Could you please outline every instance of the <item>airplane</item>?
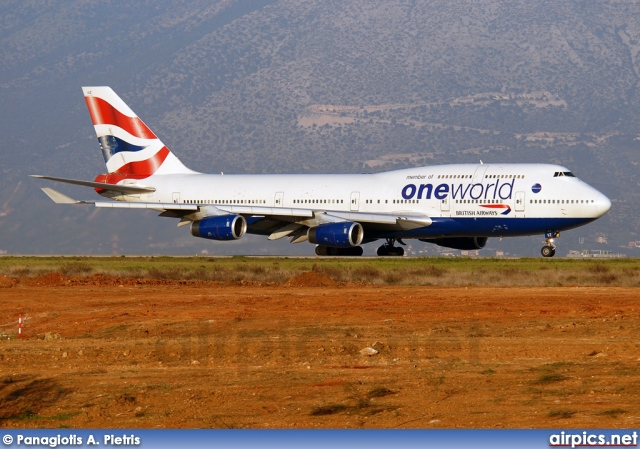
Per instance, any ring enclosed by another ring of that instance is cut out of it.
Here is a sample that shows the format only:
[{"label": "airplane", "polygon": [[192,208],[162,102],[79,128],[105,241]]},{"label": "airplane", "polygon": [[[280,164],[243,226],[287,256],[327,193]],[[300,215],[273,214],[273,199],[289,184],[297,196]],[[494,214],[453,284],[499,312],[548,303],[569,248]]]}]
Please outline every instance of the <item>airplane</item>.
[{"label": "airplane", "polygon": [[83,92],[108,171],[91,181],[36,175],[32,177],[90,187],[111,201],[79,201],[48,187],[41,188],[55,203],[91,205],[100,208],[150,209],[159,212],[159,216],[180,219],[178,226],[189,225],[192,236],[219,241],[234,241],[248,234],[266,235],[270,241],[288,237],[290,243],[309,242],[316,245],[315,252],[321,256],[359,256],[364,253],[361,245],[376,241],[384,242],[377,250],[378,256],[403,256],[405,240],[412,239],[460,250],[483,249],[489,237],[506,237],[545,234],[541,255],[552,258],[556,251],[555,239],[564,231],[590,223],[608,212],[612,204],[605,195],[579,179],[566,167],[549,164],[460,164],[416,167],[373,174],[281,174],[257,175],[203,174],[189,169],[179,160],[110,87],[83,87]]}]

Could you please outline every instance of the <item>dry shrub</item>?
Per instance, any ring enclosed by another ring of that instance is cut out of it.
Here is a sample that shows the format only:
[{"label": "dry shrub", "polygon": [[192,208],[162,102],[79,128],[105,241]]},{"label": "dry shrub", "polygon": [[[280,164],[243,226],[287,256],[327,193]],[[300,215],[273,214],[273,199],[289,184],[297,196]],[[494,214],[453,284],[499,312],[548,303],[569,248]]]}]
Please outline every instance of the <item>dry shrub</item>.
[{"label": "dry shrub", "polygon": [[554,383],[561,382],[568,379],[569,378],[565,376],[557,373],[549,373],[551,374],[547,374],[541,375],[535,382],[534,380],[534,384],[543,385]]},{"label": "dry shrub", "polygon": [[518,276],[526,273],[525,271],[519,268],[507,267],[506,268],[502,268],[498,270],[499,273],[504,276],[510,276],[508,277],[514,276]]},{"label": "dry shrub", "polygon": [[576,413],[575,411],[567,410],[553,410],[548,413],[549,418],[562,419],[567,419],[573,417]]},{"label": "dry shrub", "polygon": [[248,268],[248,272],[254,275],[264,275],[267,271],[267,270],[264,266],[260,265],[254,265],[249,267]]},{"label": "dry shrub", "polygon": [[94,271],[93,267],[87,263],[82,262],[80,263],[66,263],[61,266],[60,269],[61,274],[68,277],[71,276],[86,276]]},{"label": "dry shrub", "polygon": [[154,279],[175,280],[204,280],[208,279],[208,272],[203,268],[199,268],[195,270],[191,270],[178,267],[173,268],[163,268],[165,269],[152,268],[147,271],[146,277]]},{"label": "dry shrub", "polygon": [[347,406],[342,404],[333,404],[331,405],[316,407],[309,413],[313,416],[323,416],[330,415],[344,411],[347,409]]},{"label": "dry shrub", "polygon": [[324,265],[325,266],[321,266],[315,263],[312,267],[312,271],[316,272],[320,274],[325,274],[333,280],[338,282],[342,281],[345,275],[345,270],[337,267]]},{"label": "dry shrub", "polygon": [[401,283],[404,279],[406,277],[399,273],[395,272],[391,272],[383,276],[384,282],[389,285],[397,285]]},{"label": "dry shrub", "polygon": [[378,398],[394,394],[396,394],[397,393],[384,387],[379,387],[369,391],[366,395],[366,397],[370,399],[374,398]]},{"label": "dry shrub", "polygon": [[604,416],[608,416],[613,418],[617,418],[619,414],[625,414],[629,412],[626,409],[616,408],[614,409],[610,409],[596,414],[599,415]]},{"label": "dry shrub", "polygon": [[32,276],[32,272],[31,268],[27,267],[14,267],[16,268],[11,268],[10,271],[11,275],[19,277],[28,277]]},{"label": "dry shrub", "polygon": [[380,270],[374,267],[368,265],[366,266],[357,268],[353,270],[353,274],[354,280],[370,283],[374,283],[375,281],[380,279],[381,274]]},{"label": "dry shrub", "polygon": [[604,264],[602,263],[598,263],[588,267],[587,270],[588,271],[595,274],[609,273],[610,272],[610,268]]},{"label": "dry shrub", "polygon": [[20,266],[18,267],[14,267],[9,270],[10,274],[15,277],[36,277],[43,276],[52,272],[55,271],[55,268],[35,267]]},{"label": "dry shrub", "polygon": [[440,278],[447,274],[448,270],[440,268],[432,264],[420,268],[409,270],[407,273],[408,275],[418,277],[431,277]]},{"label": "dry shrub", "polygon": [[205,268],[202,267],[190,272],[189,271],[189,275],[188,279],[204,280],[208,278],[208,273],[205,269]]},{"label": "dry shrub", "polygon": [[[501,286],[530,285],[538,281],[533,274],[533,273],[519,268],[505,267],[497,270],[493,276],[491,276],[492,281],[491,285]],[[541,279],[543,286],[555,279],[554,275],[545,274]]]},{"label": "dry shrub", "polygon": [[147,273],[148,277],[154,279],[171,279],[168,274],[166,270],[156,268],[152,268],[147,271]]},{"label": "dry shrub", "polygon": [[609,285],[617,281],[619,277],[615,274],[611,273],[606,273],[608,274],[603,274],[597,277],[596,280],[600,283],[604,284]]}]

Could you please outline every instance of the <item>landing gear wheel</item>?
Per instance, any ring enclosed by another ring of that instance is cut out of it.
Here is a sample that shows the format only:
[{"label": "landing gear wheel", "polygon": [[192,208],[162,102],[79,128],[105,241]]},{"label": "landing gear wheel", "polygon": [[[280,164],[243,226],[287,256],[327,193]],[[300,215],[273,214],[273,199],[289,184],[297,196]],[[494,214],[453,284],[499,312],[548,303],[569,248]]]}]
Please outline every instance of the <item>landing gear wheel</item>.
[{"label": "landing gear wheel", "polygon": [[551,246],[547,245],[541,249],[541,253],[543,257],[553,257],[555,254],[555,248]]},{"label": "landing gear wheel", "polygon": [[315,251],[317,256],[363,256],[363,248],[359,246],[353,247],[344,248],[330,247],[323,245],[317,245]]},{"label": "landing gear wheel", "polygon": [[400,256],[400,257],[405,255],[405,252],[403,248],[399,247],[395,247],[394,250],[393,255],[396,256]]},{"label": "landing gear wheel", "polygon": [[[396,240],[394,239],[387,239],[387,243],[379,247],[377,251],[377,256],[404,256],[405,252],[403,248],[399,247],[395,247],[394,244]],[[403,241],[399,241],[400,243],[404,245]]]},{"label": "landing gear wheel", "polygon": [[357,247],[347,248],[346,247],[347,253],[343,255],[351,256],[362,256],[364,252],[362,247],[360,246],[355,246]]},{"label": "landing gear wheel", "polygon": [[317,247],[316,245],[315,251],[316,255],[321,256],[326,256],[327,254],[327,247],[323,245],[318,245]]},{"label": "landing gear wheel", "polygon": [[541,249],[541,253],[543,257],[554,257],[556,250],[556,246],[554,243],[554,238],[558,238],[560,235],[560,231],[549,231],[545,233],[545,246]]},{"label": "landing gear wheel", "polygon": [[326,247],[326,254],[329,256],[336,256],[340,255],[340,248],[332,247]]}]

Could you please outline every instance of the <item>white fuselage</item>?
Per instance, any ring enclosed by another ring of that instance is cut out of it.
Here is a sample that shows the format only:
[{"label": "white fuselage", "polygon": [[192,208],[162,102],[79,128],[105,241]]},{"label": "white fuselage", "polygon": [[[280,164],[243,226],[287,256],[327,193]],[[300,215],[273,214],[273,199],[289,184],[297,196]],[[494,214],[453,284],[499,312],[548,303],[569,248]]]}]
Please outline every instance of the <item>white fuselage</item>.
[{"label": "white fuselage", "polygon": [[[611,204],[608,198],[593,187],[573,176],[566,167],[547,164],[457,164],[412,168],[375,174],[343,175],[229,175],[189,174],[155,175],[141,181],[155,187],[157,191],[147,194],[118,196],[113,198],[130,202],[195,204],[202,205],[250,206],[293,209],[307,209],[326,212],[330,211],[372,213],[414,214],[453,219],[466,229],[451,233],[440,233],[436,235],[525,235],[575,227],[600,217],[608,211]],[[426,235],[412,233],[418,238]]]}]

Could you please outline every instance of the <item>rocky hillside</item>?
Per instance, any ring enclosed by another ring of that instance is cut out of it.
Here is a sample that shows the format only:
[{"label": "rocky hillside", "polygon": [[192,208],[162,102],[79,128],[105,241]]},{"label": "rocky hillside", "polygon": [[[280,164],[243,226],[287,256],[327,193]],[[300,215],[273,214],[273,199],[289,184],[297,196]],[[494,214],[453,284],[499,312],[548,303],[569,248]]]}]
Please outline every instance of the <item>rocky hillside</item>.
[{"label": "rocky hillside", "polygon": [[[611,251],[640,238],[639,151],[640,2],[628,1],[422,1],[187,1],[167,7],[151,1],[112,5],[90,1],[50,2],[7,1],[0,8],[0,93],[2,100],[0,167],[0,249],[13,253],[111,252],[117,240],[121,252],[197,252],[204,247],[214,252],[284,252],[290,248],[257,239],[231,246],[192,239],[169,220],[154,220],[151,215],[55,207],[39,191],[40,183],[25,177],[31,172],[89,179],[104,169],[79,86],[104,84],[112,86],[186,164],[201,171],[246,173],[291,172],[371,172],[418,165],[465,162],[551,162],[563,164],[614,199],[612,211],[603,220],[563,235],[564,249],[575,248],[580,237],[588,248],[604,233]],[[494,245],[524,255],[536,255],[539,237]],[[68,190],[81,198],[93,197],[90,190]],[[66,226],[43,230],[43,222]]]}]

